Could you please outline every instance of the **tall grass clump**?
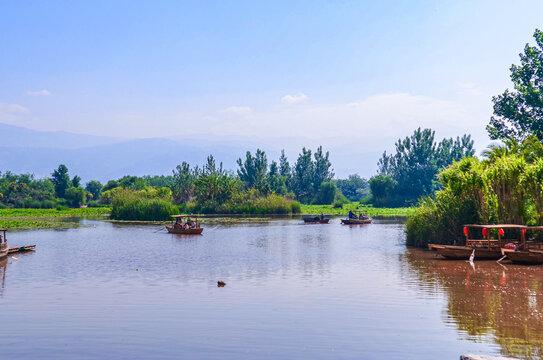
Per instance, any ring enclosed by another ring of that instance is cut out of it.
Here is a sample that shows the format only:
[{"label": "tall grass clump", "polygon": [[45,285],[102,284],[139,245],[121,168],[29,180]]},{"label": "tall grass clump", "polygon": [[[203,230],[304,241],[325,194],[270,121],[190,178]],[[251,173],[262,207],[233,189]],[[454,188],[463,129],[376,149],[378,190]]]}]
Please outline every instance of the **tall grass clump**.
[{"label": "tall grass clump", "polygon": [[421,200],[415,214],[408,219],[406,226],[407,244],[413,246],[425,246],[429,243],[448,244],[456,243],[463,244],[463,225],[472,223],[487,224],[508,224],[543,225],[543,160],[539,158],[529,157],[522,153],[505,153],[498,156],[493,156],[483,161],[472,158],[466,158],[449,166],[437,176],[442,189],[436,192],[435,196]]},{"label": "tall grass clump", "polygon": [[178,209],[167,197],[153,196],[141,191],[124,190],[116,193],[112,200],[111,219],[120,220],[130,220],[153,221],[170,220],[170,215],[178,213]]}]

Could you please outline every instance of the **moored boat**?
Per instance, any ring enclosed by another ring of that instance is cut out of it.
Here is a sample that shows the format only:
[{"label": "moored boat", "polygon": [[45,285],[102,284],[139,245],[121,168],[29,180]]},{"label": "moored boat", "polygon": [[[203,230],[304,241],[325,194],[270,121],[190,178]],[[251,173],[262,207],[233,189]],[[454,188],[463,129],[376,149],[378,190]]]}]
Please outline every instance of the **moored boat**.
[{"label": "moored boat", "polygon": [[[529,241],[525,235],[522,242],[515,247],[506,248],[502,249],[502,253],[507,256],[508,259],[517,264],[536,265],[543,264],[543,243],[539,241]],[[525,230],[543,230],[543,226],[530,226]]]},{"label": "moored boat", "polygon": [[3,232],[3,235],[0,235],[0,260],[1,260],[7,257],[9,252],[9,247],[7,243],[6,234],[7,229],[0,229],[1,232]]},{"label": "moored boat", "polygon": [[[167,225],[166,228],[169,233],[177,234],[192,235],[197,235],[203,233],[203,228],[199,225],[198,221],[197,216],[193,215],[192,216],[196,219],[191,221],[191,215],[173,215],[171,217],[177,219],[173,225]],[[187,218],[187,221],[183,223],[183,218]]]},{"label": "moored boat", "polygon": [[538,265],[543,264],[543,250],[530,250],[520,251],[512,249],[503,249],[503,255],[506,255],[508,259],[510,259],[513,263],[531,265]]},{"label": "moored boat", "polygon": [[[464,225],[464,232],[466,239],[465,246],[450,245],[432,244],[428,245],[429,249],[437,251],[439,255],[447,259],[464,260],[468,260],[473,253],[475,260],[496,260],[503,257],[502,250],[502,245],[506,243],[518,244],[524,241],[527,227],[523,225],[509,224],[500,224],[496,225]],[[514,239],[502,239],[505,233],[504,229],[516,229],[520,230],[520,240]],[[482,229],[483,239],[470,239],[469,236],[472,228]],[[498,229],[498,239],[490,239],[490,229]]]}]

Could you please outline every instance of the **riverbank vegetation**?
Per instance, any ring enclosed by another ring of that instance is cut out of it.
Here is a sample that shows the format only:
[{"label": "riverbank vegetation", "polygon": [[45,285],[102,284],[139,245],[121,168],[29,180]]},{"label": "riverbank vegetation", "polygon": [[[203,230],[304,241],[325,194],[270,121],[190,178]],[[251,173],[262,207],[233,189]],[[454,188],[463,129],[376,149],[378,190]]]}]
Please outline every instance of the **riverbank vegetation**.
[{"label": "riverbank vegetation", "polygon": [[424,246],[430,242],[450,244],[456,240],[462,242],[462,225],[470,223],[489,223],[493,224],[506,223],[532,225],[543,225],[543,131],[543,32],[536,30],[534,34],[536,46],[526,45],[523,53],[520,54],[521,64],[511,66],[511,79],[515,90],[507,90],[502,94],[493,98],[494,112],[487,129],[491,138],[500,139],[504,143],[491,145],[483,154],[486,159],[466,158],[453,164],[438,175],[440,189],[436,194],[421,201],[417,210],[407,223],[407,245]]},{"label": "riverbank vegetation", "polygon": [[60,229],[78,227],[82,218],[103,219],[107,217],[112,209],[109,208],[78,208],[74,209],[64,209],[60,210],[54,209],[0,209],[0,228],[7,228],[12,230],[47,229]]}]

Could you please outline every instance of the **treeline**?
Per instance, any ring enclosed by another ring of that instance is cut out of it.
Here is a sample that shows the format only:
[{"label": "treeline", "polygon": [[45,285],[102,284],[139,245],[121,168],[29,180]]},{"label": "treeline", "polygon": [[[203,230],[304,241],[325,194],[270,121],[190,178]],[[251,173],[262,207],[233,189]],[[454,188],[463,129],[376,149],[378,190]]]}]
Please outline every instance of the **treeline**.
[{"label": "treeline", "polygon": [[369,181],[353,174],[346,179],[335,179],[328,153],[319,146],[314,152],[304,147],[295,162],[291,165],[283,150],[278,161],[268,161],[265,151],[248,152],[237,161],[238,170],[228,171],[210,155],[203,166],[194,165],[184,162],[176,167],[170,175],[144,176],[126,176],[108,181],[105,185],[96,180],[88,181],[84,188],[78,175],[71,177],[65,164],[54,170],[49,178],[36,180],[33,175],[16,175],[9,172],[0,175],[0,207],[41,208],[94,206],[113,206],[112,217],[117,219],[146,220],[166,219],[170,213],[179,212],[264,214],[300,213],[300,202],[316,204],[335,204],[340,208],[345,202],[367,199],[369,194]]},{"label": "treeline", "polygon": [[417,128],[411,136],[397,141],[395,145],[395,154],[384,153],[378,163],[378,175],[370,178],[369,183],[372,197],[369,201],[376,207],[395,207],[416,205],[420,198],[433,194],[439,187],[436,176],[440,171],[454,162],[466,157],[475,156],[474,143],[470,135],[464,135],[455,139],[449,138],[442,139],[438,144],[435,138],[435,132],[430,129]]}]

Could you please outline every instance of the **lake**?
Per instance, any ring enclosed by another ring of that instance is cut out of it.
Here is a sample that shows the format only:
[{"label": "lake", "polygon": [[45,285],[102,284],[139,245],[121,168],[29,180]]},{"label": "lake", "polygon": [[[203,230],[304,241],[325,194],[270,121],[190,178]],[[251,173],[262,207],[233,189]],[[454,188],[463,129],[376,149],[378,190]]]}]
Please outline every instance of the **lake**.
[{"label": "lake", "polygon": [[[11,359],[429,359],[458,359],[462,353],[509,354],[524,358],[539,358],[543,353],[543,268],[476,261],[474,268],[468,262],[439,260],[434,253],[405,247],[404,225],[397,221],[378,220],[372,225],[348,227],[333,219],[329,225],[304,225],[300,219],[208,220],[202,236],[170,235],[151,225],[122,225],[101,221],[83,220],[80,229],[8,232],[9,245],[37,244],[36,252],[16,255],[0,264],[0,298],[2,358]],[[218,279],[227,282],[225,287],[217,287]]]}]

